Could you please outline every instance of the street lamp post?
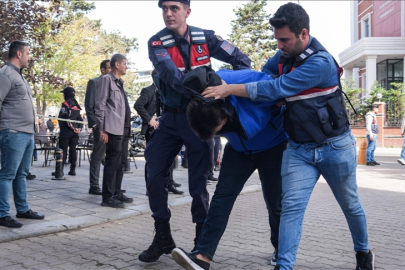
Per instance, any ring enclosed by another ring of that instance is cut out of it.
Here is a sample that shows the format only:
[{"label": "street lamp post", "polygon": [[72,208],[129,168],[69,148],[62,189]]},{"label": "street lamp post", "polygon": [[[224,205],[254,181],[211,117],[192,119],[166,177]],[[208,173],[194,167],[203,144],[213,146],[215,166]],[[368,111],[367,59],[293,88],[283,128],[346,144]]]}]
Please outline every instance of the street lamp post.
[{"label": "street lamp post", "polygon": [[383,93],[377,93],[376,96],[378,99],[380,103],[381,101],[381,99],[383,95],[381,94]]}]

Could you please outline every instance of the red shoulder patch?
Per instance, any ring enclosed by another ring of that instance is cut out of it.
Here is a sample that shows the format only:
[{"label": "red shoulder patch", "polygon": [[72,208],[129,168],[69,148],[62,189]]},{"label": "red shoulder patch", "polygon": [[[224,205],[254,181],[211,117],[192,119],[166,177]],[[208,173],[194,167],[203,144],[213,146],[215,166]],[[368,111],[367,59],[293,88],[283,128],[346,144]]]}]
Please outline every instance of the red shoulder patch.
[{"label": "red shoulder patch", "polygon": [[153,41],[151,44],[151,46],[161,46],[161,44],[162,46],[161,41]]}]

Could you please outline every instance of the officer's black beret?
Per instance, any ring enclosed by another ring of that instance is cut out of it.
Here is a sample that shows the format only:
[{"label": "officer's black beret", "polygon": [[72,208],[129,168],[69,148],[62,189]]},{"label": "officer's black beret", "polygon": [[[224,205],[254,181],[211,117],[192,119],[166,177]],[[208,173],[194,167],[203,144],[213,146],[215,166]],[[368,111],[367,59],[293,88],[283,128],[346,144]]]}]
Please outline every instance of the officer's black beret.
[{"label": "officer's black beret", "polygon": [[[190,0],[174,0],[175,2],[179,2],[190,5]],[[161,8],[163,2],[168,1],[170,0],[159,0],[158,2],[158,6]]]},{"label": "officer's black beret", "polygon": [[60,92],[66,94],[71,93],[75,94],[75,92],[74,88],[70,87],[66,87],[65,89]]}]

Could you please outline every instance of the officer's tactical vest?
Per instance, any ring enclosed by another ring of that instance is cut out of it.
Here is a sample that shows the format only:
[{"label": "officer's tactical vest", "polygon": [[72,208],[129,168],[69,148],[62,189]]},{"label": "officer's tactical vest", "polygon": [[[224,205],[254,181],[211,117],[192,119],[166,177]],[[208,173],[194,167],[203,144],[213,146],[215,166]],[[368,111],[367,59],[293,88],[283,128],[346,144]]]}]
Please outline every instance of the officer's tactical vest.
[{"label": "officer's tactical vest", "polygon": [[[319,144],[323,143],[327,138],[331,138],[342,134],[347,131],[349,127],[349,123],[346,111],[346,106],[342,92],[340,82],[340,77],[342,74],[342,70],[334,59],[338,72],[337,76],[339,84],[324,88],[312,88],[301,92],[294,96],[286,98],[287,109],[285,112],[285,128],[290,138],[296,142],[301,143],[315,142]],[[294,69],[304,64],[307,59],[319,51],[327,51],[314,37],[311,44],[300,56],[296,57],[296,61],[289,72],[293,72]],[[283,69],[286,59],[281,55],[278,66],[280,77],[283,73]]]},{"label": "officer's tactical vest", "polygon": [[[191,43],[190,47],[190,55],[189,59],[183,58],[178,47],[176,46],[176,42],[171,32],[166,28],[165,28],[156,34],[159,38],[162,44],[167,50],[172,59],[172,60],[179,70],[186,73],[192,69],[202,66],[211,66],[210,56],[206,40],[205,35],[202,29],[192,26],[188,26],[190,30]],[[158,89],[162,103],[172,108],[185,109],[188,103],[188,99],[181,94],[160,81],[158,87]]]}]

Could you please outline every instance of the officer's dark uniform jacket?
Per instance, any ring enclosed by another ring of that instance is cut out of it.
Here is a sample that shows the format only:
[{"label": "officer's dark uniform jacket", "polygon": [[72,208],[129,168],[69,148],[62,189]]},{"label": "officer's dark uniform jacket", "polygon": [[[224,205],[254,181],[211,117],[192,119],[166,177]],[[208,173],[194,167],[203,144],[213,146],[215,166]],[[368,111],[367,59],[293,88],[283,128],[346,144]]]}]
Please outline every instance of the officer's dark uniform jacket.
[{"label": "officer's dark uniform jacket", "polygon": [[[79,121],[83,121],[82,116],[81,118],[80,112],[81,108],[80,107],[75,100],[76,99],[69,99],[62,103],[62,107],[59,113],[58,119],[59,118],[60,118]],[[77,128],[82,128],[84,124],[75,123],[71,122],[61,121],[59,120],[60,133],[60,137],[61,139],[65,138],[69,138],[75,135],[78,137],[78,133],[74,133],[74,129]]]},{"label": "officer's dark uniform jacket", "polygon": [[193,26],[188,26],[187,32],[184,38],[177,37],[172,31],[165,28],[152,37],[148,42],[149,50],[149,57],[153,64],[158,74],[157,86],[163,106],[163,111],[167,111],[184,113],[188,103],[189,97],[185,96],[185,92],[182,86],[183,77],[185,73],[199,66],[210,66],[211,62],[210,58],[213,57],[217,59],[231,64],[234,70],[250,68],[250,59],[227,41],[214,34],[214,31],[201,29]]},{"label": "officer's dark uniform jacket", "polygon": [[[297,95],[285,98],[287,106],[285,117],[285,128],[290,138],[296,142],[301,143],[315,142],[319,144],[324,142],[327,138],[331,138],[342,134],[349,129],[349,123],[346,112],[346,107],[340,84],[340,77],[342,74],[342,70],[335,61],[338,71],[336,75],[338,84],[322,88],[314,87],[301,92]],[[294,59],[287,59],[280,55],[278,67],[280,76],[289,72],[293,72],[295,68],[305,64],[306,60],[320,51],[328,51],[313,37],[312,41],[302,54]]]}]

